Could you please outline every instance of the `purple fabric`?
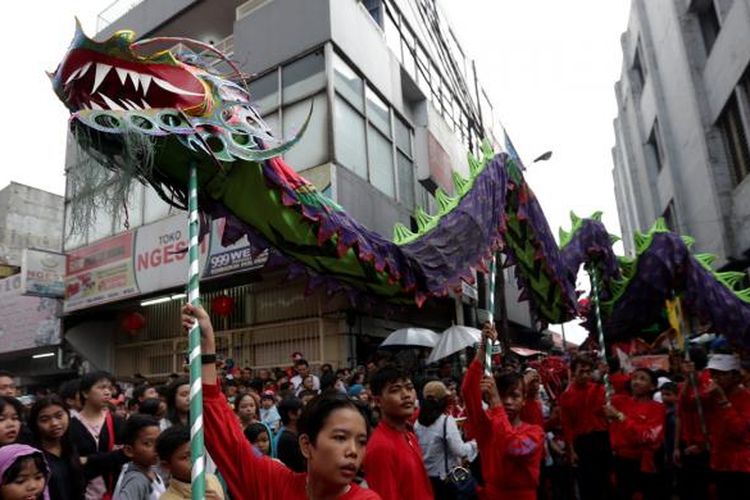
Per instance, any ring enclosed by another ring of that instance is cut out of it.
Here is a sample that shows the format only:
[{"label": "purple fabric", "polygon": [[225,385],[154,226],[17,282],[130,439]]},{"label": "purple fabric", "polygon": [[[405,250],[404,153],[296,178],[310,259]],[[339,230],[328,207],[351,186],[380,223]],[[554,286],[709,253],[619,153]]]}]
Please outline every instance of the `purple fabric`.
[{"label": "purple fabric", "polygon": [[[0,477],[2,477],[9,468],[20,458],[39,453],[44,461],[44,456],[43,452],[35,448],[21,444],[10,444],[0,448]],[[43,494],[45,500],[49,500],[49,495],[47,485],[46,483]],[[45,478],[45,483],[49,482],[49,466]]]},{"label": "purple fabric", "polygon": [[712,325],[714,331],[745,347],[750,347],[750,304],[743,301],[719,281],[694,258],[679,236],[672,233],[658,233],[653,235],[652,245],[639,256],[636,273],[621,296],[616,302],[605,328],[605,334],[612,338],[628,338],[654,323],[654,318],[659,318],[666,301],[673,290],[679,293],[684,292],[684,304],[686,310]]},{"label": "purple fabric", "polygon": [[570,274],[575,277],[578,273],[581,264],[592,262],[597,262],[601,276],[605,283],[619,277],[619,268],[617,260],[612,248],[610,236],[605,227],[600,221],[585,219],[570,241],[561,251],[562,259]]}]

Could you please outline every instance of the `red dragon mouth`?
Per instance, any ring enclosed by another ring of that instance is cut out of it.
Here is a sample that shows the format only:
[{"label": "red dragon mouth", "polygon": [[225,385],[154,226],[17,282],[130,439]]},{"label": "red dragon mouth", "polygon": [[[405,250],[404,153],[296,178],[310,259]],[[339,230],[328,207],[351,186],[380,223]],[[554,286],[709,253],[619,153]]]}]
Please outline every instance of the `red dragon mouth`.
[{"label": "red dragon mouth", "polygon": [[82,109],[127,111],[154,108],[177,108],[189,113],[203,108],[206,98],[206,89],[197,77],[184,67],[164,64],[142,64],[126,61],[87,49],[79,49],[71,52],[60,70],[65,100],[70,108],[76,111]]}]

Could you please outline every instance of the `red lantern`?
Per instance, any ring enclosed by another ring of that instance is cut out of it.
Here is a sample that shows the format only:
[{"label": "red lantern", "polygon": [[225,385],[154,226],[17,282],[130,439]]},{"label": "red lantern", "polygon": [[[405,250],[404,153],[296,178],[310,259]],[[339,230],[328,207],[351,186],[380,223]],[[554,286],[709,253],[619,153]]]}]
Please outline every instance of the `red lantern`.
[{"label": "red lantern", "polygon": [[132,335],[136,333],[139,330],[145,327],[146,323],[145,317],[141,314],[137,312],[130,312],[123,317],[121,324],[122,328],[126,331]]},{"label": "red lantern", "polygon": [[213,299],[211,304],[212,306],[212,312],[220,316],[225,317],[229,316],[233,312],[234,306],[234,299],[229,296],[225,295],[220,295]]}]

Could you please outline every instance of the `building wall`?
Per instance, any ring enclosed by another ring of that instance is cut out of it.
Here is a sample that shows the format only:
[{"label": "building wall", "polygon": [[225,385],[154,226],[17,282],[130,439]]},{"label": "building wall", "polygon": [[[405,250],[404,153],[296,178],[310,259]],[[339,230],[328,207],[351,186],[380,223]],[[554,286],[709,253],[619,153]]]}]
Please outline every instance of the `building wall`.
[{"label": "building wall", "polygon": [[17,266],[21,266],[21,256],[23,248],[35,248],[59,251],[61,248],[63,197],[52,193],[14,182],[0,190],[0,263],[5,263]]},{"label": "building wall", "polygon": [[[708,52],[697,11],[707,2],[682,0],[658,2],[634,0],[627,32],[622,35],[623,65],[621,77],[614,88],[618,104],[618,115],[614,123],[616,141],[613,153],[615,188],[626,251],[633,252],[632,237],[634,231],[646,231],[656,218],[671,213],[672,230],[695,237],[697,251],[718,254],[720,266],[750,250],[750,181],[747,177],[737,185],[733,183],[727,150],[723,140],[720,115],[733,95],[742,96],[742,79],[750,67],[750,13],[748,0],[714,1],[722,27],[713,46]],[[746,111],[746,130],[750,133],[750,107]],[[642,82],[636,67],[640,60]]]}]

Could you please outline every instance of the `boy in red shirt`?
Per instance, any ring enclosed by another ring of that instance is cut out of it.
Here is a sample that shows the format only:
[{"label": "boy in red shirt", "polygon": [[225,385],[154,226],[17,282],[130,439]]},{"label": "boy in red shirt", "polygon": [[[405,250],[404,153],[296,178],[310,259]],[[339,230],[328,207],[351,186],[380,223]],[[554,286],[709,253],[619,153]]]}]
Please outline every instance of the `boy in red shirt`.
[{"label": "boy in red shirt", "polygon": [[586,356],[577,356],[571,363],[572,380],[568,387],[561,395],[559,399],[561,422],[571,465],[578,468],[577,479],[581,500],[597,500],[612,498],[609,479],[611,468],[611,452],[607,421],[604,412],[605,398],[604,387],[600,384],[591,381],[594,362]]},{"label": "boy in red shirt", "polygon": [[[711,377],[705,394],[701,398],[705,403],[705,411],[710,439],[710,462],[716,484],[716,489],[719,500],[726,500],[746,498],[750,489],[750,391],[741,385],[740,362],[736,354],[712,354],[709,360],[708,367]],[[688,374],[693,369],[687,363]],[[684,398],[690,397],[687,390]]]},{"label": "boy in red shirt", "polygon": [[421,449],[418,440],[409,423],[415,413],[416,393],[414,385],[406,372],[395,366],[389,365],[381,368],[371,376],[370,385],[374,400],[381,410],[381,421],[373,432],[368,444],[367,453],[364,463],[365,477],[370,489],[378,493],[383,499],[394,500],[433,500],[433,494],[431,484],[424,465]]},{"label": "boy in red shirt", "polygon": [[[521,420],[521,412],[525,402],[524,378],[519,373],[506,373],[499,376],[497,381],[488,375],[483,377],[486,339],[496,337],[495,327],[485,324],[482,341],[464,379],[462,390],[466,401],[467,417],[477,442],[481,458],[482,474],[486,484],[477,491],[481,499],[533,500],[537,499],[541,460],[544,449],[544,430],[539,426],[526,423]],[[482,393],[487,399],[489,408],[486,412],[482,406]]]},{"label": "boy in red shirt", "polygon": [[653,393],[656,389],[657,377],[650,369],[638,369],[632,373],[630,383],[632,395],[617,394],[613,396],[611,404],[605,407],[605,413],[612,422],[610,429],[611,444],[615,459],[614,465],[617,481],[617,490],[621,498],[631,499],[636,492],[640,492],[645,500],[657,500],[663,498],[663,483],[660,474],[661,464],[657,467],[657,451],[663,446],[664,436],[665,410],[663,405],[653,400]]}]

